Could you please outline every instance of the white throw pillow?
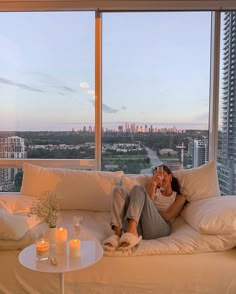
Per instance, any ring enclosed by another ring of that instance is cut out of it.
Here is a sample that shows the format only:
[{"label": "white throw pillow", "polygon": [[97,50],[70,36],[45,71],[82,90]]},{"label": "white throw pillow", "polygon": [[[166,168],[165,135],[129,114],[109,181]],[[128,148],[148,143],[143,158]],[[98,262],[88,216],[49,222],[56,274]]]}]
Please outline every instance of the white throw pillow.
[{"label": "white throw pillow", "polygon": [[211,197],[220,196],[220,191],[218,181],[218,177],[216,165],[215,161],[212,161],[197,168],[196,168],[173,172],[174,176],[178,179],[181,189],[181,193],[186,196],[186,198],[189,202],[195,200],[207,198]]},{"label": "white throw pillow", "polygon": [[1,195],[0,196],[0,209],[2,209],[11,213],[22,213],[27,212],[29,211],[32,204],[32,201],[35,199],[31,197],[19,194],[3,194]]},{"label": "white throw pillow", "polygon": [[35,216],[30,216],[22,214],[16,214],[8,213],[7,211],[0,209],[0,239],[3,240],[18,240],[22,238],[28,231],[40,222]]},{"label": "white throw pillow", "polygon": [[24,164],[24,168],[23,181],[21,189],[21,194],[27,195],[35,197],[40,197],[48,191],[57,192],[61,198],[60,203],[60,209],[76,209],[98,211],[110,211],[110,206],[112,190],[115,185],[120,185],[121,177],[123,175],[123,171],[114,172],[98,171],[77,170],[73,170],[57,168],[48,168],[37,166],[30,164]]},{"label": "white throw pillow", "polygon": [[[201,233],[210,234],[226,235],[236,233],[236,196],[222,196],[220,197],[215,197],[193,201],[186,206],[181,214],[181,215],[189,225],[191,225],[193,228]],[[235,242],[236,245],[236,239]]]}]

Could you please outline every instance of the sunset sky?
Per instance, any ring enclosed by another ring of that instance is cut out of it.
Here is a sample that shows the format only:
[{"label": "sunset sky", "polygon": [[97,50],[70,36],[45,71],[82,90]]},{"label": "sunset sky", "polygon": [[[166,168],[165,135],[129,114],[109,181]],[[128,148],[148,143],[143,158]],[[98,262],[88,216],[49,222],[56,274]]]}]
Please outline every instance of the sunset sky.
[{"label": "sunset sky", "polygon": [[[103,99],[103,126],[115,127],[126,122],[140,124],[151,124],[161,127],[166,126],[182,128],[208,129],[210,50],[210,30],[211,16],[210,12],[159,12],[154,13],[103,13],[102,89]],[[0,115],[0,130],[65,130],[78,129],[85,125],[94,125],[94,12],[8,13],[1,12],[0,17],[0,98],[1,102]]]}]

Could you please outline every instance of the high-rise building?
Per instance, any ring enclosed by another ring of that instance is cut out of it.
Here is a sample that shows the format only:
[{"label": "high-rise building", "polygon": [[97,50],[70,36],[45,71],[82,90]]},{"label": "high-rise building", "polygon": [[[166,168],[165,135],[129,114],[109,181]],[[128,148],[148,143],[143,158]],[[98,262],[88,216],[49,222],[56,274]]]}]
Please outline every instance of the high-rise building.
[{"label": "high-rise building", "polygon": [[130,125],[127,123],[125,123],[125,132],[130,132]]},{"label": "high-rise building", "polygon": [[134,123],[132,123],[130,127],[131,131],[131,132],[135,133],[136,131],[136,124]]},{"label": "high-rise building", "polygon": [[219,134],[219,143],[218,166],[218,172],[220,188],[223,195],[231,195],[236,194],[236,179],[235,181],[236,173],[236,12],[226,12],[224,17],[223,50],[223,57],[222,87],[221,108],[221,113],[220,118],[221,122]]},{"label": "high-rise building", "polygon": [[193,152],[192,163],[194,168],[197,167],[198,167],[208,162],[208,156],[209,158],[208,151],[208,139],[206,138],[202,139],[199,139],[201,140],[195,139],[193,141]]}]

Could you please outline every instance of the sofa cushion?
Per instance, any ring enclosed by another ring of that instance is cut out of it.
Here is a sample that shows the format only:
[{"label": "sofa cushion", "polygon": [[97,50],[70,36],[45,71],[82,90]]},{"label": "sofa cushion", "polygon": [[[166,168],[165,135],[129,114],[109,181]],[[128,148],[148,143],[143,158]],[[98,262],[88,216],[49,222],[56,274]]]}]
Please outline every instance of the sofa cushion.
[{"label": "sofa cushion", "polygon": [[114,172],[100,171],[76,170],[57,168],[47,168],[25,163],[23,167],[24,170],[23,181],[20,194],[36,197],[40,197],[48,191],[56,191],[61,198],[60,201],[60,209],[76,209],[96,211],[110,211],[110,201],[112,190],[115,185],[119,185],[123,171]]},{"label": "sofa cushion", "polygon": [[36,218],[38,217],[32,216],[27,215],[29,214],[16,214],[10,213],[4,210],[0,209],[0,240],[18,240],[22,238],[29,230],[35,226],[40,223],[40,220]]},{"label": "sofa cushion", "polygon": [[15,194],[1,194],[0,197],[0,209],[3,210],[4,210],[10,213],[20,213],[29,212],[31,206],[34,199],[33,197],[23,195]]},{"label": "sofa cushion", "polygon": [[220,196],[220,191],[219,187],[217,169],[215,160],[196,168],[189,169],[178,171],[173,172],[174,176],[176,176],[180,184],[181,189],[181,193],[186,196],[186,198],[189,202],[195,200],[208,198],[213,197]]},{"label": "sofa cushion", "polygon": [[236,196],[223,196],[221,197],[213,197],[206,199],[202,199],[193,201],[186,206],[181,214],[185,221],[189,224],[196,230],[201,233],[209,234],[228,235],[232,234],[236,232]]},{"label": "sofa cushion", "polygon": [[137,185],[141,185],[145,187],[150,180],[151,182],[151,179],[152,175],[144,174],[145,175],[140,174],[134,175],[136,174],[126,174],[122,176],[121,181],[121,185],[127,189],[129,192],[133,186],[139,184]]}]

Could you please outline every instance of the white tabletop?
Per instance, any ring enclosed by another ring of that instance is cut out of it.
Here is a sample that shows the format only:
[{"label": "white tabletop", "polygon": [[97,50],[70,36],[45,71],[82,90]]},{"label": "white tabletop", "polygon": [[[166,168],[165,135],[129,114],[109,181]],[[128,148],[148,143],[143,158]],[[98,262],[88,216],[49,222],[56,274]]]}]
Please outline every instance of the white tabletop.
[{"label": "white tabletop", "polygon": [[[81,240],[80,257],[69,257],[68,243],[67,246],[67,254],[61,255],[54,255],[52,251],[48,260],[44,261],[36,261],[36,251],[35,244],[29,246],[22,250],[19,256],[19,262],[24,266],[29,269],[41,272],[60,273],[83,269],[94,264],[102,258],[103,254],[103,249],[101,245],[97,241],[91,240]],[[51,262],[51,256],[55,256],[57,261],[57,265],[53,265]]]}]

